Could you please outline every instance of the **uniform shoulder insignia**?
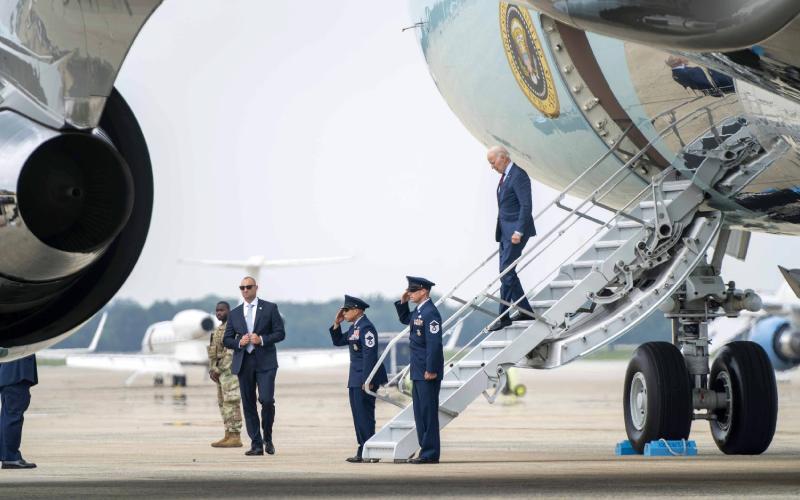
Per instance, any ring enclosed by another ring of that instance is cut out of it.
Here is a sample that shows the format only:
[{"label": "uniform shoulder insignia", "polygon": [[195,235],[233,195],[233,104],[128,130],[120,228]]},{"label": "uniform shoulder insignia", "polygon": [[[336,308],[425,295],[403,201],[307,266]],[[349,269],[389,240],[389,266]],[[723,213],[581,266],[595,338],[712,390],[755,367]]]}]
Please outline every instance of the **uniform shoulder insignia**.
[{"label": "uniform shoulder insignia", "polygon": [[429,330],[430,329],[430,334],[437,334],[440,330],[440,325],[438,321],[434,320],[430,322]]},{"label": "uniform shoulder insignia", "polygon": [[364,339],[366,347],[371,348],[375,346],[375,336],[372,332],[368,332],[365,336]]}]

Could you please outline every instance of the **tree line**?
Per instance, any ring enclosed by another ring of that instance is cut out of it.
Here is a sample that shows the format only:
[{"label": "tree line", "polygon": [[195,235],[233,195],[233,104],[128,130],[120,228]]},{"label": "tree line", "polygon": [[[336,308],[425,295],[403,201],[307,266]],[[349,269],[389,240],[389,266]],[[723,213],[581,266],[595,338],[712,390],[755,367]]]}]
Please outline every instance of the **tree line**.
[{"label": "tree line", "polygon": [[[112,302],[85,324],[74,334],[54,347],[60,348],[87,347],[99,323],[102,312],[108,312],[107,322],[97,350],[101,352],[136,352],[140,350],[142,339],[147,328],[153,323],[170,320],[179,312],[186,309],[199,309],[213,314],[215,306],[220,300],[227,300],[234,308],[240,300],[211,295],[201,299],[190,299],[175,301],[158,301],[146,307],[131,299],[119,299]],[[280,302],[279,308],[285,320],[287,335],[280,348],[323,348],[332,346],[328,329],[342,301],[338,298],[323,302]],[[363,297],[371,306],[366,313],[380,332],[400,332],[404,327],[398,322],[393,299],[377,295]],[[658,312],[652,315],[630,333],[616,342],[626,344],[637,344],[651,340],[670,340],[670,323]],[[492,319],[480,312],[475,312],[465,322],[459,344],[466,343]],[[457,309],[443,306],[441,313],[446,318]]]}]

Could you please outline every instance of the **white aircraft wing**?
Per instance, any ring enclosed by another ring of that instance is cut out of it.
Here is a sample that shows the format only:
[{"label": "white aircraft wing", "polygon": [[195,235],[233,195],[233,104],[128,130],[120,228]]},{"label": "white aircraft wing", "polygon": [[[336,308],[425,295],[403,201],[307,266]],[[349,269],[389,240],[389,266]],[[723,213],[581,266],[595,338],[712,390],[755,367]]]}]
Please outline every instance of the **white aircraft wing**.
[{"label": "white aircraft wing", "polygon": [[85,355],[74,355],[66,357],[66,366],[76,367],[141,373],[156,373],[174,375],[185,375],[184,369],[179,361],[173,357],[160,355],[130,354],[90,354]]},{"label": "white aircraft wing", "polygon": [[108,313],[104,312],[101,317],[100,321],[90,344],[87,348],[66,348],[44,349],[36,353],[38,359],[59,360],[63,360],[70,356],[88,353],[92,353],[95,351],[101,337],[107,319]]},{"label": "white aircraft wing", "polygon": [[264,260],[259,262],[255,262],[251,260],[243,260],[239,261],[231,260],[184,259],[181,260],[182,262],[220,267],[238,268],[238,269],[250,267],[269,268],[305,266],[325,264],[345,261],[351,259],[351,256],[340,256],[336,257],[328,257],[295,259],[271,260]]}]

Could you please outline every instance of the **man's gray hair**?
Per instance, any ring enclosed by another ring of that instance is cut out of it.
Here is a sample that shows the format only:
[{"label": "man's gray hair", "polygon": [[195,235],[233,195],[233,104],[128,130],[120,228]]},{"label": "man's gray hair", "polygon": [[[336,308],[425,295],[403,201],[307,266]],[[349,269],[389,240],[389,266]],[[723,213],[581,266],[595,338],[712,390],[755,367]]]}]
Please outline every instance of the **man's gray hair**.
[{"label": "man's gray hair", "polygon": [[498,154],[505,158],[509,158],[510,160],[510,154],[508,150],[504,147],[500,145],[496,145],[492,147],[488,150],[487,154],[493,154],[498,155]]}]

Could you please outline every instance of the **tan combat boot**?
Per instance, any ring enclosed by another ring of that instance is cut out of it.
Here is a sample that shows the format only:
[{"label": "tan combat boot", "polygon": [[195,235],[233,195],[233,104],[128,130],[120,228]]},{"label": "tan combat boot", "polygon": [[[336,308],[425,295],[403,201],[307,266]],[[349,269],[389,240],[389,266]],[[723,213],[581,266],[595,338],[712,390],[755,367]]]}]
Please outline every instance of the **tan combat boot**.
[{"label": "tan combat boot", "polygon": [[220,445],[220,447],[229,448],[238,447],[242,447],[243,445],[241,441],[240,432],[226,432],[226,438]]},{"label": "tan combat boot", "polygon": [[225,447],[224,445],[227,441],[229,439],[229,435],[230,433],[226,431],[225,436],[221,439],[217,441],[211,443],[212,448],[213,447]]}]

